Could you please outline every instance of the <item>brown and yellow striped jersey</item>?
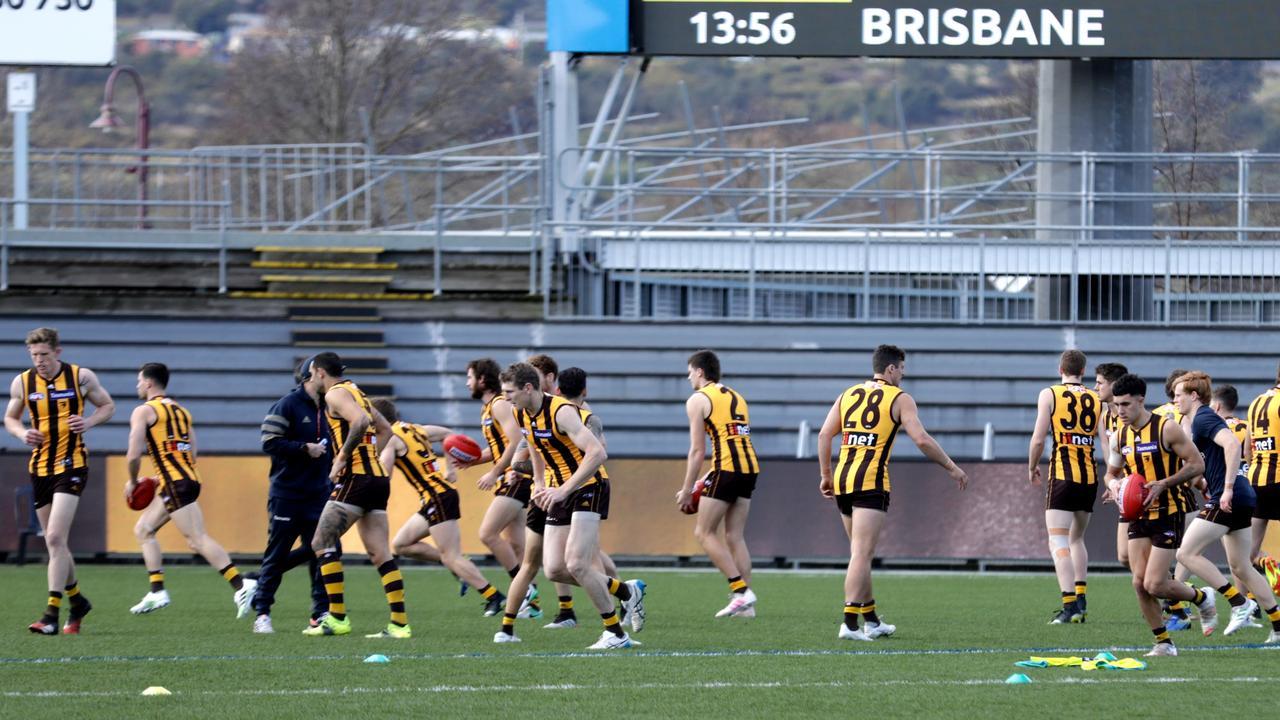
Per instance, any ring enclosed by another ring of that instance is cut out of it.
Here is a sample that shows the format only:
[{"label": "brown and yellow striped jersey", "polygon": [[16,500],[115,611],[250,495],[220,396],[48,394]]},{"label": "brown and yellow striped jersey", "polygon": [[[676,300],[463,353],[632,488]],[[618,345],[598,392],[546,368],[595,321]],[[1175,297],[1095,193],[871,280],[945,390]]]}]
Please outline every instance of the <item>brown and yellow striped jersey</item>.
[{"label": "brown and yellow striped jersey", "polygon": [[495,395],[483,407],[481,415],[482,432],[489,447],[492,457],[492,461],[496,464],[508,446],[509,440],[506,436],[501,424],[493,417],[492,410],[494,403],[500,399],[502,395]]},{"label": "brown and yellow striped jersey", "polygon": [[[574,405],[562,397],[544,394],[542,406],[536,411],[528,414],[521,408],[515,408],[515,417],[531,449],[537,451],[546,465],[545,480],[548,487],[558,487],[568,481],[580,466],[585,454],[570,437],[561,431],[555,419],[557,411],[564,406],[572,408],[585,421],[592,413]],[[602,466],[580,487],[587,487],[608,479],[606,469]]]},{"label": "brown and yellow striped jersey", "polygon": [[880,380],[873,379],[849,388],[839,397],[839,411],[842,419],[840,452],[834,474],[834,494],[841,495],[873,490],[888,492],[891,488],[888,467],[894,441],[900,428],[900,422],[892,418],[892,406],[903,390]]},{"label": "brown and yellow striped jersey", "polygon": [[1250,403],[1248,411],[1248,421],[1252,452],[1249,464],[1249,481],[1252,486],[1260,487],[1278,484],[1278,466],[1280,462],[1280,386],[1269,389],[1261,394]]},{"label": "brown and yellow striped jersey", "polygon": [[[1172,418],[1152,413],[1144,427],[1135,428],[1122,424],[1119,430],[1118,445],[1125,462],[1125,473],[1140,475],[1150,482],[1162,480],[1175,474],[1181,466],[1181,460],[1176,453],[1164,446],[1162,434],[1165,423],[1175,422]],[[1187,512],[1189,508],[1186,503],[1187,495],[1181,491],[1181,486],[1168,489],[1148,512],[1146,519],[1155,519]]]},{"label": "brown and yellow striped jersey", "polygon": [[1049,387],[1054,399],[1050,419],[1050,431],[1054,442],[1049,469],[1049,479],[1091,485],[1097,483],[1097,469],[1094,451],[1097,445],[1100,412],[1102,404],[1096,392],[1079,383],[1061,383]]},{"label": "brown and yellow striped jersey", "polygon": [[81,433],[72,432],[68,426],[68,417],[84,414],[85,402],[80,385],[80,367],[64,362],[54,379],[46,380],[33,369],[26,370],[21,375],[31,427],[43,433],[44,441],[32,450],[29,465],[29,473],[40,478],[86,467],[88,455]]},{"label": "brown and yellow striped jersey", "polygon": [[147,450],[162,488],[168,487],[180,480],[200,482],[196,466],[195,451],[192,435],[192,419],[190,413],[172,398],[160,396],[147,401],[146,405],[155,412],[156,420],[147,428],[146,435]]},{"label": "brown and yellow striped jersey", "polygon": [[396,455],[395,467],[425,502],[430,496],[445,492],[450,487],[445,478],[445,461],[434,453],[428,434],[419,426],[399,420],[391,425],[393,434],[403,441],[407,449],[405,455]]},{"label": "brown and yellow striped jersey", "polygon": [[708,398],[711,410],[704,420],[704,427],[712,445],[712,468],[716,471],[746,474],[759,474],[760,467],[750,436],[750,422],[747,402],[740,394],[723,384],[711,383],[696,391]]},{"label": "brown and yellow striped jersey", "polygon": [[1183,415],[1174,402],[1169,401],[1152,410],[1152,414],[1171,418],[1175,422],[1181,422]]},{"label": "brown and yellow striped jersey", "polygon": [[[374,428],[372,423],[373,409],[364,392],[355,384],[349,380],[342,380],[332,387],[343,388],[351,394],[362,411],[370,417],[371,422],[364,435],[352,451],[348,463],[347,474],[386,477],[386,473],[379,462]],[[343,448],[349,433],[350,423],[341,416],[326,412],[334,451],[338,452]]]}]

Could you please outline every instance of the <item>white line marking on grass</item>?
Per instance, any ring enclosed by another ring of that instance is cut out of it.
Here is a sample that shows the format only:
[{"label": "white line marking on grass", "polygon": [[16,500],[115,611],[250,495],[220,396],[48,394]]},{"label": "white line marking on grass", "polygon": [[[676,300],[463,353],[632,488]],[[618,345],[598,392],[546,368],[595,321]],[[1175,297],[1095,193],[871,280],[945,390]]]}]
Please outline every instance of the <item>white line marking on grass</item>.
[{"label": "white line marking on grass", "polygon": [[[1028,656],[1050,654],[1084,655],[1103,650],[1120,653],[1147,652],[1151,645],[1083,648],[1075,647],[895,649],[869,649],[849,650],[829,649],[709,651],[687,650],[644,650],[610,653],[590,651],[557,651],[513,653],[478,652],[470,653],[454,653],[394,654],[388,656],[394,660],[499,660],[525,658],[556,659],[661,658],[808,657],[846,657],[1004,655]],[[360,660],[364,654],[294,655],[223,655],[120,656],[70,656],[39,658],[0,658],[0,664],[141,663],[168,662],[268,661],[273,662]],[[1180,652],[1215,652],[1245,650],[1280,651],[1280,646],[1255,643],[1180,647]]]},{"label": "white line marking on grass", "polygon": [[[282,689],[226,689],[189,691],[175,690],[173,696],[284,696],[366,695],[537,692],[584,692],[617,691],[617,684],[594,684],[558,683],[523,685],[461,685],[455,684],[409,687],[357,687]],[[716,681],[693,683],[649,683],[627,684],[628,688],[665,691],[685,689],[692,690],[772,690],[860,688],[870,686],[990,686],[1006,684],[1004,680],[983,678],[960,680],[901,680],[802,682],[771,681],[749,682]],[[1126,675],[1109,677],[1037,679],[1035,683],[1047,685],[1071,685],[1078,684],[1101,685],[1187,684],[1207,682],[1203,677],[1161,677]],[[4,698],[54,698],[121,697],[139,695],[134,691],[8,691],[0,694]],[[1215,678],[1209,682],[1249,684],[1271,682],[1271,678],[1251,677]]]}]

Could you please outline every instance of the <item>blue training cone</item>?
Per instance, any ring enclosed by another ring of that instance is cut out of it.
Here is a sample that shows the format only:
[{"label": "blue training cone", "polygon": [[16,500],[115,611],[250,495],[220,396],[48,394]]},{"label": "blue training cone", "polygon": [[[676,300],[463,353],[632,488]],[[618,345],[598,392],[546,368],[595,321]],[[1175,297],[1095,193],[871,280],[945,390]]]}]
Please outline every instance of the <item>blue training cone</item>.
[{"label": "blue training cone", "polygon": [[1032,681],[1030,677],[1025,674],[1016,673],[1009,676],[1005,681],[1006,684],[1030,684]]},{"label": "blue training cone", "polygon": [[389,663],[389,659],[386,655],[380,654],[373,654],[364,659],[363,663],[378,663],[382,664]]}]

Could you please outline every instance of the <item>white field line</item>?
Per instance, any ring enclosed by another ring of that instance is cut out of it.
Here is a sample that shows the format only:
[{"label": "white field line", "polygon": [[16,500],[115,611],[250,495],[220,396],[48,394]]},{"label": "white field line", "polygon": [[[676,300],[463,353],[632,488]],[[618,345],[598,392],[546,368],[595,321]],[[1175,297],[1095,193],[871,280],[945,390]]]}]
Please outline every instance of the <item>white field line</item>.
[{"label": "white field line", "polygon": [[[617,684],[589,684],[562,683],[558,684],[500,685],[439,685],[400,687],[375,687],[351,686],[327,688],[279,689],[225,689],[192,691],[172,690],[174,696],[198,697],[219,696],[290,696],[446,694],[526,692],[617,692]],[[760,682],[641,683],[626,685],[634,689],[667,691],[683,689],[692,690],[774,690],[860,688],[871,686],[990,686],[1007,684],[1003,680],[993,679],[946,680],[918,680],[799,682],[766,681]],[[1064,685],[1147,685],[1204,683],[1204,677],[1151,677],[1113,671],[1097,671],[1101,677],[1069,677],[1035,681],[1031,684]],[[141,691],[11,691],[0,693],[3,698],[85,698],[137,696]],[[1212,679],[1212,683],[1235,683],[1248,684],[1273,682],[1272,678],[1250,677]]]}]

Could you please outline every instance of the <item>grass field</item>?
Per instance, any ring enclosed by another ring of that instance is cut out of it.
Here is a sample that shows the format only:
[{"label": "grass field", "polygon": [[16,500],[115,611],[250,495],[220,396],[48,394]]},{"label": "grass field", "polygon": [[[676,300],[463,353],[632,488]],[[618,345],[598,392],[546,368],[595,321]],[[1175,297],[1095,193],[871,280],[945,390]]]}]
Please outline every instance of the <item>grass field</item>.
[{"label": "grass field", "polygon": [[[755,620],[713,620],[727,591],[720,576],[706,572],[650,571],[634,573],[649,582],[647,626],[639,649],[602,655],[583,650],[600,634],[599,622],[580,591],[577,600],[582,627],[549,632],[533,621],[519,621],[520,645],[492,645],[499,619],[482,617],[477,595],[458,598],[456,581],[441,569],[406,570],[407,601],[414,637],[408,641],[366,640],[358,634],[377,631],[386,621],[386,607],[373,569],[347,568],[347,598],[355,633],[344,637],[302,637],[308,606],[302,575],[287,577],[274,611],[276,635],[252,635],[249,620],[236,621],[228,587],[211,569],[186,566],[166,570],[173,605],[149,616],[131,616],[127,610],[147,589],[141,566],[82,566],[82,588],[96,605],[80,636],[31,636],[24,627],[39,616],[44,593],[43,567],[0,568],[4,604],[11,612],[0,651],[0,716],[7,718],[78,717],[151,717],[176,718],[479,717],[496,712],[555,717],[784,717],[840,714],[876,717],[1035,717],[1067,710],[1075,718],[1106,712],[1147,716],[1167,707],[1188,718],[1228,710],[1235,716],[1269,716],[1279,651],[1257,646],[1267,634],[1252,628],[1229,638],[1203,638],[1197,630],[1175,633],[1181,657],[1152,659],[1146,671],[1023,670],[1012,664],[1033,654],[1078,655],[1108,649],[1120,656],[1140,656],[1151,645],[1125,576],[1097,576],[1090,581],[1090,617],[1086,625],[1047,626],[1057,593],[1049,575],[886,574],[877,578],[877,603],[884,619],[899,626],[895,637],[859,644],[835,639],[842,606],[840,574],[759,572],[753,584],[762,601]],[[1005,685],[1004,678],[1023,671],[1034,679],[1031,685]],[[151,684],[172,690],[170,697],[140,697]],[[387,654],[390,664],[362,663],[372,653]]]}]

